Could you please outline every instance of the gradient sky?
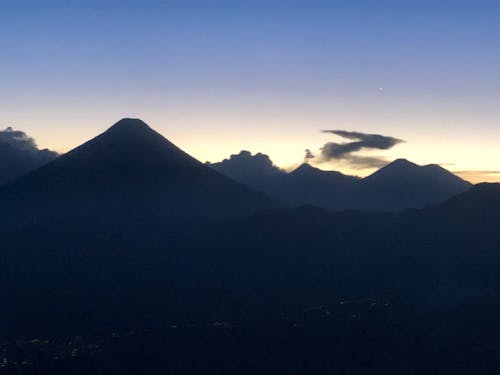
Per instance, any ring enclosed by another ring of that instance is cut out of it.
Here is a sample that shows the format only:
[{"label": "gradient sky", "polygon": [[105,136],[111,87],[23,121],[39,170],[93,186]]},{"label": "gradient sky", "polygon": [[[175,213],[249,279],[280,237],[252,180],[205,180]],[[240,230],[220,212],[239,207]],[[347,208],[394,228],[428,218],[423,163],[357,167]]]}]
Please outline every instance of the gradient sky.
[{"label": "gradient sky", "polygon": [[[92,137],[123,117],[139,117],[179,146],[202,161],[218,161],[242,149],[269,154],[278,166],[287,167],[301,163],[305,147],[315,152],[327,141],[342,141],[336,136],[320,133],[320,129],[341,129],[393,136],[407,141],[390,150],[369,153],[392,159],[404,157],[420,164],[439,163],[452,171],[491,171],[489,175],[479,172],[465,175],[474,180],[500,180],[500,153],[498,149],[500,138],[500,1],[380,1],[250,0],[214,1],[8,0],[0,0],[0,128],[11,126],[25,131],[35,138],[40,146],[63,152]],[[330,162],[320,167],[363,175],[371,170],[358,170]]]}]

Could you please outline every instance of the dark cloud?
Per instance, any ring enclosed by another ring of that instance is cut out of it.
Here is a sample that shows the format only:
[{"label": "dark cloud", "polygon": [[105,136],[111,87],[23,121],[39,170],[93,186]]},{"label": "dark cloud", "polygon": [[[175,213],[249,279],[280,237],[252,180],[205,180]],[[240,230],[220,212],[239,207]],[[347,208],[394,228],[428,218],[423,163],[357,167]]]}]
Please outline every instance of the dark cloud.
[{"label": "dark cloud", "polygon": [[404,141],[393,137],[376,134],[368,134],[354,131],[336,130],[322,130],[323,133],[328,133],[336,135],[346,139],[352,140],[352,142],[327,142],[321,149],[321,153],[318,162],[336,161],[343,161],[348,163],[355,168],[363,169],[366,168],[377,168],[387,164],[387,160],[380,157],[358,155],[354,153],[364,150],[387,150]]},{"label": "dark cloud", "polygon": [[345,159],[353,169],[358,169],[382,168],[390,162],[386,159],[381,157],[372,156],[368,156],[348,155]]},{"label": "dark cloud", "polygon": [[57,157],[57,153],[46,149],[41,150],[37,147],[36,142],[23,131],[15,130],[9,127],[4,130],[0,130],[0,185],[11,181],[41,166]]},{"label": "dark cloud", "polygon": [[248,184],[268,176],[284,173],[281,169],[274,165],[269,156],[261,153],[253,155],[248,151],[244,150],[237,154],[232,154],[229,158],[217,163],[206,163],[211,167],[217,171],[237,181]]},{"label": "dark cloud", "polygon": [[11,126],[3,130],[0,131],[0,143],[8,144],[20,150],[33,151],[39,151],[33,138],[29,137],[26,133],[18,130],[14,130]]},{"label": "dark cloud", "polygon": [[308,163],[310,159],[316,158],[315,157],[313,153],[312,153],[310,149],[305,149],[304,163]]}]

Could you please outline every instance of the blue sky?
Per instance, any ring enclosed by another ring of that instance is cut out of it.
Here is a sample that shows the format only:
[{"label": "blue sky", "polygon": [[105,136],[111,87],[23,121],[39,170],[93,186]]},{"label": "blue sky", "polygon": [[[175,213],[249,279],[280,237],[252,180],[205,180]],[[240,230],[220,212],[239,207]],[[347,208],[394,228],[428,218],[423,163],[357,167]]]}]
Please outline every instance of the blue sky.
[{"label": "blue sky", "polygon": [[[387,158],[405,157],[419,163],[442,163],[452,170],[500,170],[500,157],[496,150],[500,135],[500,74],[500,1],[281,1],[277,0],[203,1],[43,1],[3,0],[0,5],[0,127],[12,126],[32,134],[41,146],[65,151],[100,132],[123,116],[141,117],[168,138],[201,160],[217,161],[242,149],[267,153],[278,164],[285,167],[300,163],[305,147],[316,151],[326,142],[339,140],[318,131],[322,129],[341,129],[393,136],[406,141],[390,150],[376,153]],[[328,163],[320,167],[365,175],[369,170],[354,170],[349,165]]]}]

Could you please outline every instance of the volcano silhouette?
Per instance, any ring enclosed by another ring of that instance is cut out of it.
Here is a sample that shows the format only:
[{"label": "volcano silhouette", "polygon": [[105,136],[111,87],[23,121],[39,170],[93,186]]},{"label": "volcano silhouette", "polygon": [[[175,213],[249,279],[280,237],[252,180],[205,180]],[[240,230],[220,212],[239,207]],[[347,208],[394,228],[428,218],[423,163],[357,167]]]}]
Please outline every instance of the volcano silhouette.
[{"label": "volcano silhouette", "polygon": [[0,193],[0,203],[7,208],[7,216],[29,220],[51,217],[62,218],[92,214],[98,212],[108,214],[114,211],[123,215],[132,215],[186,218],[213,218],[244,215],[278,206],[271,199],[220,174],[193,158],[138,119],[122,119],[102,134],[61,156],[52,162],[5,187]]}]

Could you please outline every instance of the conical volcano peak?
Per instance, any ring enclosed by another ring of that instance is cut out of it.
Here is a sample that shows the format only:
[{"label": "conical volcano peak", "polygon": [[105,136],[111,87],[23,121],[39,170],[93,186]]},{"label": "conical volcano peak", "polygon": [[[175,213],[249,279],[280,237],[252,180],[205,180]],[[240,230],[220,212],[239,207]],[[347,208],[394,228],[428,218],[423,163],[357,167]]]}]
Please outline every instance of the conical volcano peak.
[{"label": "conical volcano peak", "polygon": [[[97,137],[94,139],[98,139],[101,143],[112,144],[115,149],[122,147],[134,148],[137,147],[142,149],[151,147],[156,148],[165,146],[165,144],[170,142],[143,121],[139,119],[129,118],[124,118],[117,122]],[[170,144],[169,148],[174,146]]]},{"label": "conical volcano peak", "polygon": [[100,135],[67,154],[75,159],[91,160],[100,166],[107,164],[119,164],[144,168],[159,168],[168,169],[173,173],[177,168],[181,172],[194,167],[198,170],[201,163],[181,150],[162,135],[154,130],[150,126],[140,119],[124,118],[117,122]]},{"label": "conical volcano peak", "polygon": [[139,119],[131,118],[123,118],[117,122],[100,135],[78,148],[85,148],[89,145],[100,148],[104,146],[115,152],[122,150],[127,154],[134,155],[134,151],[138,152],[140,157],[144,157],[147,155],[153,155],[160,160],[163,158],[181,158],[195,160],[178,148],[161,134],[156,131],[143,121]]},{"label": "conical volcano peak", "polygon": [[106,132],[134,132],[147,131],[149,132],[153,130],[144,122],[140,119],[130,118],[123,118],[110,127]]}]

